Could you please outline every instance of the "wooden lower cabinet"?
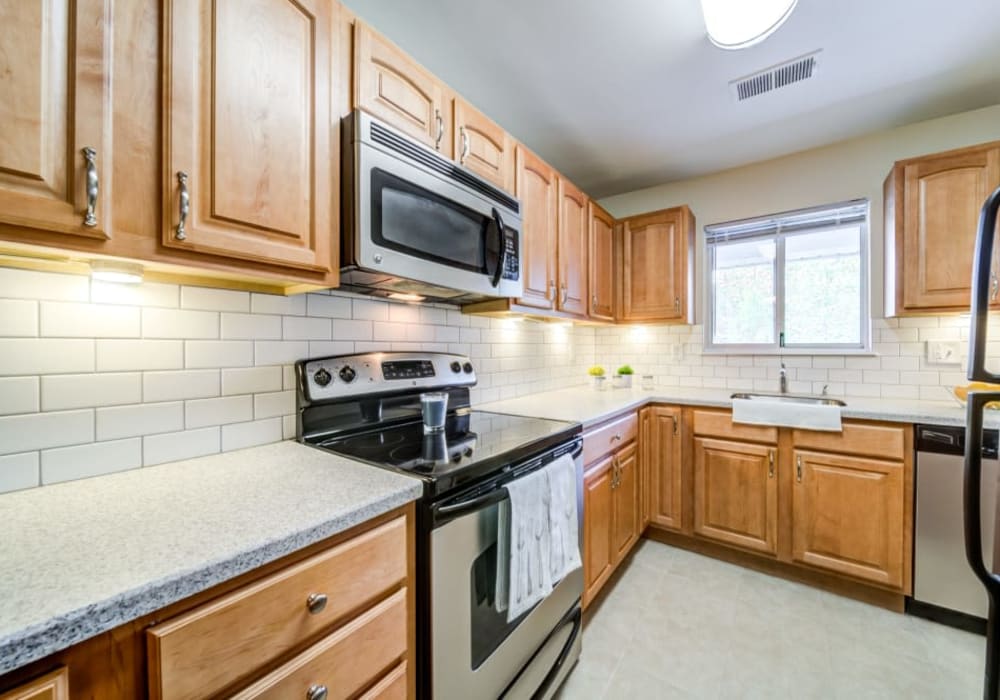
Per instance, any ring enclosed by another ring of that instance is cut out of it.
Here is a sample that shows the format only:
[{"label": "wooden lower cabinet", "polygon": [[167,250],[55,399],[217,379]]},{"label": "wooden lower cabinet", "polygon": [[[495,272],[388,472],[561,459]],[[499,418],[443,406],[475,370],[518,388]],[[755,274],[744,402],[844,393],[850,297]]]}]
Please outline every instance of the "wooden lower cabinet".
[{"label": "wooden lower cabinet", "polygon": [[0,700],[69,700],[69,690],[68,671],[64,666],[0,695]]},{"label": "wooden lower cabinet", "polygon": [[792,557],[797,562],[895,588],[903,587],[906,541],[904,527],[904,463],[826,453],[795,450],[793,454],[795,477],[792,493]]},{"label": "wooden lower cabinet", "polygon": [[714,439],[694,438],[694,533],[702,537],[772,555],[777,553],[778,483],[776,477],[776,447],[742,442]]},{"label": "wooden lower cabinet", "polygon": [[626,556],[639,538],[641,511],[639,495],[639,469],[638,450],[636,444],[632,443],[614,455],[616,475],[613,487],[613,547],[616,560],[619,561]]},{"label": "wooden lower cabinet", "polygon": [[613,457],[608,457],[595,465],[585,474],[584,485],[584,547],[583,556],[585,584],[584,582],[583,605],[588,605],[613,572],[614,556],[612,540],[613,526]]},{"label": "wooden lower cabinet", "polygon": [[655,406],[643,409],[643,418],[648,420],[647,433],[643,435],[644,447],[647,462],[646,503],[648,523],[672,530],[681,530],[683,507],[681,445],[680,427],[682,418],[680,407]]}]

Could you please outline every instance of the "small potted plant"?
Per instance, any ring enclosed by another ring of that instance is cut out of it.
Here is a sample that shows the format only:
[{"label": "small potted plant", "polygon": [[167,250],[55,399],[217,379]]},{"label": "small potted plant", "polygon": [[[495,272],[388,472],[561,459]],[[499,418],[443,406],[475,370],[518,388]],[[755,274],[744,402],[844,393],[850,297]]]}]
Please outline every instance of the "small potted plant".
[{"label": "small potted plant", "polygon": [[605,371],[602,366],[594,365],[589,368],[588,373],[592,380],[592,386],[597,391],[601,391],[605,389],[605,381],[606,383]]},{"label": "small potted plant", "polygon": [[630,388],[632,385],[632,375],[634,374],[634,370],[628,365],[624,365],[619,367],[614,378],[614,383],[616,388]]}]

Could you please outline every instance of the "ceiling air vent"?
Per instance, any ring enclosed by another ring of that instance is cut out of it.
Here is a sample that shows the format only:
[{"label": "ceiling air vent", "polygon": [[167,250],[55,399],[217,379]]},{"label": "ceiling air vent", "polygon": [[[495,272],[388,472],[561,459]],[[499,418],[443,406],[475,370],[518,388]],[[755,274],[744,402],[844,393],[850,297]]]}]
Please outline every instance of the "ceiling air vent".
[{"label": "ceiling air vent", "polygon": [[740,102],[813,77],[817,71],[819,50],[811,53],[776,65],[735,80],[729,83],[734,99]]}]

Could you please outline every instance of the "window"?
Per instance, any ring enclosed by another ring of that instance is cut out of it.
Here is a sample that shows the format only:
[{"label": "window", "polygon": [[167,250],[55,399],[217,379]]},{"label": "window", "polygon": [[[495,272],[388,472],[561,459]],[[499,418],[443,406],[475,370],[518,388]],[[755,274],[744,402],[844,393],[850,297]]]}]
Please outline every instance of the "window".
[{"label": "window", "polygon": [[705,227],[709,276],[706,348],[717,351],[767,353],[788,350],[845,352],[870,350],[870,331],[868,289],[868,200],[855,201]]}]

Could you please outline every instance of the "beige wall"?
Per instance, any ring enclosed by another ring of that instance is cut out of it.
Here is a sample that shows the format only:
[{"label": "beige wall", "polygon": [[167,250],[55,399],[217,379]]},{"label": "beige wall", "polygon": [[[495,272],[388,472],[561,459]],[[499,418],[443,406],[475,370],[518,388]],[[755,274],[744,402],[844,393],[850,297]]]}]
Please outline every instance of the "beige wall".
[{"label": "beige wall", "polygon": [[703,320],[703,227],[709,224],[863,197],[871,201],[871,287],[873,318],[883,316],[883,276],[882,183],[893,162],[900,159],[1000,139],[1000,104],[990,107],[879,132],[855,139],[697,178],[670,183],[607,198],[599,202],[614,215],[620,217],[681,204],[688,204],[696,216],[698,227],[698,242],[696,248],[696,297],[699,323]]}]

